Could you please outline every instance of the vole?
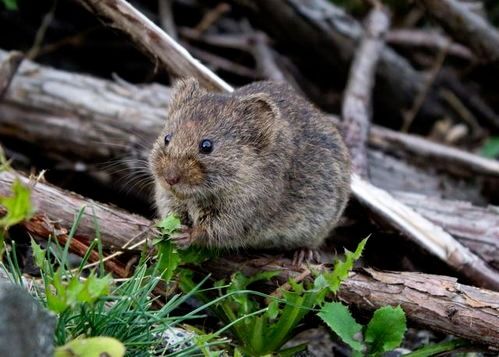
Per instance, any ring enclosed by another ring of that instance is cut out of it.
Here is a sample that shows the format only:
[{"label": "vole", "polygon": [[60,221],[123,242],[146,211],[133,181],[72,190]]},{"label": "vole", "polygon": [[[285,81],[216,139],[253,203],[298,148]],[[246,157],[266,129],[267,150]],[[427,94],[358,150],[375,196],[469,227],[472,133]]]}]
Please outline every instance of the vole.
[{"label": "vole", "polygon": [[163,217],[171,213],[177,214],[186,226],[172,238],[180,249],[193,245],[223,248],[275,248],[295,251],[295,260],[309,259],[336,225],[348,201],[350,189],[350,161],[348,151],[335,125],[310,103],[285,84],[268,81],[256,82],[242,87],[229,94],[206,92],[194,79],[180,80],[174,87],[165,125],[150,154],[149,162],[155,183],[155,201],[159,214]]}]

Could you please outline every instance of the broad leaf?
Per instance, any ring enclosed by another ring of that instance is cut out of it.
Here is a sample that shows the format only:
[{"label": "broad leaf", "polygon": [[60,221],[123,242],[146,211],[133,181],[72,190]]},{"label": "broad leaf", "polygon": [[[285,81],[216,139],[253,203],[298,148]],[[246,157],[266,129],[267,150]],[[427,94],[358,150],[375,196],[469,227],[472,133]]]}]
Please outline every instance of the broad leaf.
[{"label": "broad leaf", "polygon": [[365,340],[369,345],[370,349],[370,353],[376,354],[386,352],[397,348],[402,342],[406,329],[406,318],[403,309],[399,306],[394,308],[390,306],[386,306],[376,310],[366,329],[365,336]]},{"label": "broad leaf", "polygon": [[365,350],[364,343],[360,342],[362,327],[362,325],[358,324],[353,317],[346,306],[338,302],[332,302],[324,305],[318,315],[339,337],[355,351],[361,351]]},{"label": "broad leaf", "polygon": [[71,341],[65,345],[60,347],[57,347],[54,354],[54,357],[99,357],[103,356],[114,357],[122,357],[125,353],[125,348],[121,342],[116,339],[109,337],[92,337],[90,338],[76,339]]},{"label": "broad leaf", "polygon": [[30,218],[33,213],[30,198],[30,189],[24,185],[17,179],[13,183],[11,188],[12,192],[12,196],[0,197],[0,205],[4,206],[8,213],[4,217],[0,218],[0,227],[8,228],[9,227]]}]

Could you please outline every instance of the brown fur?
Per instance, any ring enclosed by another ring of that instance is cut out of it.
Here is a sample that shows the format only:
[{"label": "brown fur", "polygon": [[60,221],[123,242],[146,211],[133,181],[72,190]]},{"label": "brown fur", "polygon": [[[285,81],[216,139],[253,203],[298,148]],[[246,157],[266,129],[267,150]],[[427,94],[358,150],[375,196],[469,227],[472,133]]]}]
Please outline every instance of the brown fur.
[{"label": "brown fur", "polygon": [[[191,236],[194,244],[225,248],[262,247],[297,248],[317,248],[335,226],[345,207],[349,197],[350,162],[347,150],[336,128],[326,117],[286,85],[270,82],[258,82],[242,87],[231,94],[209,93],[201,89],[195,80],[191,79],[177,83],[168,112],[168,118],[163,131],[155,144],[150,157],[150,167],[156,182],[155,199],[160,216],[173,212],[180,215],[185,224],[192,227]],[[199,142],[204,139],[211,139],[214,145],[213,153],[205,154],[199,152]],[[165,179],[168,174],[181,178],[178,184],[170,186]],[[171,141],[166,147],[163,140],[166,134],[171,134]]]}]

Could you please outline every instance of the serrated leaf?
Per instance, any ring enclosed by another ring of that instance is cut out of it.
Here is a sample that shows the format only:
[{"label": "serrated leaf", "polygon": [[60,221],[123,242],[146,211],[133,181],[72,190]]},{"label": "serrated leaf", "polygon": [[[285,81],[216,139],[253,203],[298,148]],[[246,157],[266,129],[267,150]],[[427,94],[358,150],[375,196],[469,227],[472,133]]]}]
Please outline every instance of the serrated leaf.
[{"label": "serrated leaf", "polygon": [[177,268],[181,261],[181,259],[177,250],[172,242],[168,240],[166,240],[157,244],[158,255],[156,268],[160,273],[162,278],[167,282],[169,282],[173,276]]},{"label": "serrated leaf", "polygon": [[16,179],[11,186],[12,196],[0,197],[0,205],[4,206],[8,213],[0,219],[0,227],[8,228],[9,227],[30,218],[33,213],[30,198],[31,190],[17,179]]},{"label": "serrated leaf", "polygon": [[63,346],[57,347],[54,353],[54,357],[99,357],[103,356],[116,357],[122,357],[125,353],[125,348],[123,344],[115,338],[107,337],[90,337],[92,338],[76,339]]},{"label": "serrated leaf", "polygon": [[328,282],[328,286],[331,292],[336,293],[338,290],[342,282],[347,278],[349,273],[353,268],[355,263],[360,257],[362,253],[368,238],[366,238],[360,242],[354,252],[352,252],[345,250],[345,261],[338,260],[335,264],[333,271],[328,273],[323,273],[321,279],[316,278],[315,284],[319,286],[324,284],[323,279]]},{"label": "serrated leaf", "polygon": [[53,293],[48,289],[46,289],[46,293],[47,305],[48,309],[56,313],[61,313],[65,311],[68,306],[63,298]]},{"label": "serrated leaf", "polygon": [[31,244],[34,260],[35,258],[35,263],[37,267],[41,269],[43,271],[44,264],[45,260],[45,250],[43,250],[32,238],[31,240]]},{"label": "serrated leaf", "polygon": [[359,337],[361,336],[362,326],[356,322],[346,306],[338,302],[332,302],[324,305],[318,315],[339,337],[355,351],[362,351],[366,349],[363,343],[359,341]]},{"label": "serrated leaf", "polygon": [[157,226],[161,230],[162,234],[167,235],[169,236],[181,227],[181,222],[179,218],[175,215],[174,214],[170,214],[158,223]]},{"label": "serrated leaf", "polygon": [[376,310],[372,318],[368,324],[365,334],[365,340],[369,345],[369,349],[370,353],[376,354],[390,351],[398,347],[402,342],[406,329],[406,318],[403,309],[399,306],[394,308],[390,306],[386,306]]},{"label": "serrated leaf", "polygon": [[85,287],[91,299],[91,302],[95,301],[97,298],[108,295],[110,290],[111,285],[113,281],[112,276],[109,274],[100,278],[93,273],[92,272],[85,282]]}]

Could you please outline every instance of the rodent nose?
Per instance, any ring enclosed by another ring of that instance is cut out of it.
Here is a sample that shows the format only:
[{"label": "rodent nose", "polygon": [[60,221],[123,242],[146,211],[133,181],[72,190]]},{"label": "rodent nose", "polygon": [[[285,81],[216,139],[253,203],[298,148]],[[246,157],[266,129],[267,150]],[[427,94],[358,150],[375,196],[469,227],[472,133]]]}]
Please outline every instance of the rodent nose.
[{"label": "rodent nose", "polygon": [[180,181],[180,177],[178,175],[172,174],[167,174],[165,177],[166,182],[171,186],[172,186],[176,184]]}]

